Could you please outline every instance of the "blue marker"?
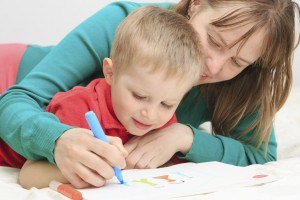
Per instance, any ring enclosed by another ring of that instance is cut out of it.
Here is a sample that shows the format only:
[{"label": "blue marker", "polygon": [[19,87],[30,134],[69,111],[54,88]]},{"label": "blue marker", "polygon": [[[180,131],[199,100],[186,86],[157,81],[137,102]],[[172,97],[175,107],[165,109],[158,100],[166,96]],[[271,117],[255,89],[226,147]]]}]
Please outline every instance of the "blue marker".
[{"label": "blue marker", "polygon": [[[95,114],[93,111],[90,111],[85,114],[85,117],[87,121],[89,126],[95,137],[107,143],[109,143],[109,142]],[[115,174],[115,175],[121,184],[125,183],[124,182],[122,175],[122,171],[118,168],[114,166],[113,167]]]}]

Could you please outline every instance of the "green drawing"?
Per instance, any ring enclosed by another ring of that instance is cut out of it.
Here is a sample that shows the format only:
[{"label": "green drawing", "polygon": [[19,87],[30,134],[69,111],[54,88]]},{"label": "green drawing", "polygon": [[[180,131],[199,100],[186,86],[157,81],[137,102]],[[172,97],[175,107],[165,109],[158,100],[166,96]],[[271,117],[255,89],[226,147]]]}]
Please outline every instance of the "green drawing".
[{"label": "green drawing", "polygon": [[149,181],[145,178],[143,178],[139,180],[132,180],[132,182],[138,182],[149,185],[150,186],[154,186],[158,185]]}]

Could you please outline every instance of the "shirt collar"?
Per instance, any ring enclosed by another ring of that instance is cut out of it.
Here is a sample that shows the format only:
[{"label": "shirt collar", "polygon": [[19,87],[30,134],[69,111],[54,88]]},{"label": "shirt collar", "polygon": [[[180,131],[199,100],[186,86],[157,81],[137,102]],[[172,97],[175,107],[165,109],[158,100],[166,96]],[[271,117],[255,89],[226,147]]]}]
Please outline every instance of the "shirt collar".
[{"label": "shirt collar", "polygon": [[106,129],[118,129],[125,130],[125,127],[121,124],[117,118],[113,109],[111,98],[111,91],[110,84],[109,86],[104,78],[103,78],[101,79],[100,79],[98,84],[95,87],[95,88],[97,95],[97,99],[100,111],[101,121]]}]

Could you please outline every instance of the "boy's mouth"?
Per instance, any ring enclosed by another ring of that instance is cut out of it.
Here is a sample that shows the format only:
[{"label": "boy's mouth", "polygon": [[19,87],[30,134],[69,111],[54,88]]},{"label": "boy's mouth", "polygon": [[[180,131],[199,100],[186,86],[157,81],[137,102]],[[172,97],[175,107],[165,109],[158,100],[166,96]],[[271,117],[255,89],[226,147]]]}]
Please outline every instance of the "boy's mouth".
[{"label": "boy's mouth", "polygon": [[136,127],[142,130],[146,130],[151,128],[152,125],[148,125],[140,122],[132,118],[134,123]]}]

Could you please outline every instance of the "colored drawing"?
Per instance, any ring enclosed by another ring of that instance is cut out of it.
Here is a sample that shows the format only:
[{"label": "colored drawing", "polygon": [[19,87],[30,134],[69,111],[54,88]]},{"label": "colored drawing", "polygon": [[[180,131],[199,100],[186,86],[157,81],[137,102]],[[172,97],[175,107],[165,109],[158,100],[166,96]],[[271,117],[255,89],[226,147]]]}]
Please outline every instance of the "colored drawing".
[{"label": "colored drawing", "polygon": [[106,199],[164,199],[180,199],[183,197],[191,197],[191,199],[201,199],[205,197],[201,194],[213,193],[211,192],[222,191],[229,188],[251,186],[258,186],[279,180],[280,176],[276,176],[276,172],[261,166],[241,167],[230,165],[218,162],[197,163],[188,163],[176,165],[164,168],[150,169],[143,169],[123,170],[122,172],[126,181],[125,185],[119,183],[115,176],[112,180],[108,180],[106,186],[100,188],[82,189],[81,191],[85,199],[93,200]]},{"label": "colored drawing", "polygon": [[178,175],[189,178],[194,178],[192,176],[188,176],[188,175],[181,173],[183,172],[176,171],[171,173]]},{"label": "colored drawing", "polygon": [[162,179],[167,181],[168,182],[173,182],[177,181],[173,179],[169,179],[169,175],[165,175],[161,176],[153,177],[155,179]]},{"label": "colored drawing", "polygon": [[268,176],[269,175],[264,174],[261,174],[253,176],[253,178],[264,178]]},{"label": "colored drawing", "polygon": [[144,184],[146,184],[150,186],[154,186],[158,185],[147,180],[147,178],[143,178],[139,180],[132,180],[132,182],[138,182]]},{"label": "colored drawing", "polygon": [[124,181],[122,185],[127,186],[131,186],[126,182]]}]

